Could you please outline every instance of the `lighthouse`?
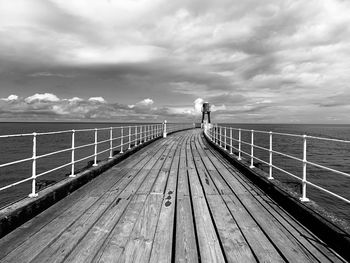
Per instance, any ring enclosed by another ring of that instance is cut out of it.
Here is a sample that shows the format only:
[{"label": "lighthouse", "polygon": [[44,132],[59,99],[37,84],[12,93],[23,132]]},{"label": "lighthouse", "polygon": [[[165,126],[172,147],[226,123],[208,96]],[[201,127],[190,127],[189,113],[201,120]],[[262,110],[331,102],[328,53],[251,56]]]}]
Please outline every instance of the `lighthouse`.
[{"label": "lighthouse", "polygon": [[205,115],[206,114],[208,115],[208,119],[207,123],[208,123],[212,122],[210,120],[210,104],[208,102],[204,102],[202,106],[202,119],[201,123],[204,123]]}]

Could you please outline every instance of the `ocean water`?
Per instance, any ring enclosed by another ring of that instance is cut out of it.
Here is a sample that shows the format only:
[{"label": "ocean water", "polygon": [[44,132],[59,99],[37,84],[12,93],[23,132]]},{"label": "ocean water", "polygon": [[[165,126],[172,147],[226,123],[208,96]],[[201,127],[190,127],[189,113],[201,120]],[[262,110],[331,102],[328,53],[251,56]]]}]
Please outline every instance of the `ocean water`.
[{"label": "ocean water", "polygon": [[[350,174],[350,144],[338,143],[326,141],[320,141],[308,139],[307,160]],[[350,125],[311,125],[269,124],[222,124],[230,127],[287,133],[312,135],[322,137],[350,140]],[[0,135],[24,133],[58,131],[65,130],[127,126],[136,124],[108,123],[0,123]],[[307,170],[308,180],[350,200],[350,178],[308,165]],[[0,138],[0,164],[32,157],[32,136],[12,138]],[[308,186],[307,191],[308,197],[341,219],[350,222],[350,205],[318,190]],[[62,134],[38,136],[37,143],[38,155],[60,150],[71,148],[71,132]],[[31,161],[23,163],[0,168],[0,187],[27,178],[31,177]],[[275,135],[273,139],[273,149],[302,159],[303,146],[301,138],[288,137]],[[25,197],[31,192],[31,183],[27,182],[0,192],[0,208]],[[54,168],[60,165],[70,162],[71,154],[70,151],[63,153],[37,160],[37,174]],[[273,159],[274,164],[300,177],[302,176],[302,163],[274,154]],[[63,179],[70,174],[70,166],[44,176],[37,178],[39,189]],[[300,191],[300,182],[274,169],[273,176],[297,192]],[[77,132],[75,138],[76,146],[94,142],[94,132]],[[254,140],[257,145],[268,148],[269,142],[268,134],[256,134]],[[76,160],[94,153],[94,146],[89,146],[75,151]],[[254,155],[268,162],[268,153],[255,148]],[[98,132],[98,141],[107,140],[109,136],[109,130]],[[92,157],[76,165],[75,171],[86,168],[88,162],[94,160]],[[244,141],[250,142],[250,132],[242,132],[242,137]],[[99,145],[98,152],[108,148],[109,143]],[[268,171],[268,166],[261,163],[255,164],[261,169]],[[108,158],[109,153],[107,152],[98,156],[99,160]],[[250,146],[243,145],[242,150],[250,154]],[[114,130],[114,137],[119,137],[118,130]],[[233,137],[238,138],[238,132],[234,132]],[[114,145],[119,145],[119,141],[114,141]],[[238,148],[238,144],[234,142],[234,146]]]}]

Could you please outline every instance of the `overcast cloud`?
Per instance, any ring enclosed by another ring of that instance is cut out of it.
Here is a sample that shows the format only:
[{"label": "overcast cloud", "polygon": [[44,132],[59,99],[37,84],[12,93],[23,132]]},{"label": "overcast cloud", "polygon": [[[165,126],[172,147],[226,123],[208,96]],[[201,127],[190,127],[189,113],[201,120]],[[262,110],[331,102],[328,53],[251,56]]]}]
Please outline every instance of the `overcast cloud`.
[{"label": "overcast cloud", "polygon": [[158,0],[69,0],[0,0],[0,120],[106,120],[117,121],[164,120],[199,120],[200,105],[204,100],[213,103],[213,121],[242,122],[349,123],[350,73],[350,2],[337,0],[268,0],[264,1],[256,0],[239,1],[233,0],[180,0],[176,1]]}]

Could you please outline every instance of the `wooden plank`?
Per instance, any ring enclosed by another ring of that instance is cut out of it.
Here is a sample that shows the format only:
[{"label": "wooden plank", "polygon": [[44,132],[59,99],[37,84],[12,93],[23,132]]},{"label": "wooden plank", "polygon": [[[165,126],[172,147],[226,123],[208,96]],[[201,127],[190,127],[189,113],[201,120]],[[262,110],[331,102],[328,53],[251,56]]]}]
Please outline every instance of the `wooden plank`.
[{"label": "wooden plank", "polygon": [[[129,202],[128,200],[116,198],[117,200],[106,200],[100,204],[94,212],[85,214],[65,231],[62,235],[33,259],[34,262],[61,262],[64,260],[67,262],[88,262],[94,255],[96,246],[100,245],[97,241],[101,235],[105,235],[110,228],[109,224],[111,224],[120,217]],[[80,244],[84,244],[88,238],[89,248],[90,249],[81,251],[77,257],[74,252],[81,247]],[[107,221],[104,215],[101,221],[101,216],[107,213],[110,214]],[[94,234],[91,240],[89,234],[92,230]],[[73,250],[73,254],[69,253]]]},{"label": "wooden plank", "polygon": [[217,227],[219,236],[223,246],[225,255],[228,262],[257,262],[247,242],[241,232],[237,224],[219,195],[208,195],[207,198],[214,220],[216,227]]},{"label": "wooden plank", "polygon": [[195,226],[197,231],[199,249],[201,260],[201,262],[225,262],[224,256],[220,246],[219,239],[216,234],[215,230],[209,211],[207,204],[203,196],[192,196],[193,210],[194,210]]},{"label": "wooden plank", "polygon": [[191,155],[193,156],[193,160],[203,188],[206,195],[209,195],[218,194],[218,192],[210,176],[209,175],[207,170],[202,161],[202,158],[204,154],[201,150],[196,147],[196,143],[194,142],[198,139],[195,139],[199,136],[196,136],[194,140],[191,141]]},{"label": "wooden plank", "polygon": [[[174,160],[172,164],[170,164],[172,168],[169,173],[169,176],[166,187],[162,206],[156,231],[153,245],[150,258],[150,262],[171,262],[172,258],[172,254],[174,227],[175,214],[176,198],[177,176],[178,171],[179,155],[176,159],[173,155]],[[171,152],[175,155],[175,149]]]},{"label": "wooden plank", "polygon": [[[206,202],[204,195],[203,189],[201,185],[199,180],[199,176],[194,169],[189,169],[188,172],[189,180],[190,184],[191,196],[193,207],[195,223],[196,231],[197,232],[199,249],[201,260],[203,262],[225,262],[224,256],[220,246],[219,239],[216,233],[214,225],[210,215],[209,209]],[[193,156],[199,156],[199,152],[190,150],[186,152],[188,157],[193,159]]]},{"label": "wooden plank", "polygon": [[178,144],[179,142],[178,140],[172,147],[168,153],[166,159],[163,164],[160,171],[159,170],[158,176],[152,188],[151,193],[164,194],[165,188],[168,178],[170,171],[169,171],[172,165],[176,150],[179,146]]},{"label": "wooden plank", "polygon": [[227,206],[231,212],[235,219],[242,232],[249,244],[255,255],[260,262],[285,262],[280,254],[256,222],[251,216],[245,208],[236,197],[237,196],[233,195],[224,195],[223,198]]},{"label": "wooden plank", "polygon": [[147,195],[134,195],[130,205],[126,209],[125,213],[102,246],[94,260],[101,262],[118,262],[119,259],[123,251],[131,233],[134,226],[144,205]]},{"label": "wooden plank", "polygon": [[[149,175],[147,179],[138,190],[136,194],[149,194],[153,186],[161,168],[164,163],[173,144],[168,144],[167,148],[161,153],[154,155],[154,161],[147,164],[147,168],[151,168],[151,172],[152,171]],[[146,170],[146,165],[145,168]]]},{"label": "wooden plank", "polygon": [[181,262],[181,263],[185,262],[192,263],[199,262],[195,232],[192,210],[189,196],[177,197],[176,222],[176,233],[175,256],[175,262]]},{"label": "wooden plank", "polygon": [[176,209],[176,215],[175,254],[175,262],[199,262],[199,254],[197,248],[197,244],[194,224],[192,206],[191,207],[189,188],[188,181],[188,177],[186,165],[186,151],[184,150],[189,139],[189,136],[187,136],[186,141],[182,144],[179,159],[178,184],[177,188]]},{"label": "wooden plank", "polygon": [[147,196],[146,202],[138,219],[133,229],[129,239],[122,254],[120,258],[120,262],[148,262],[150,257],[153,241],[160,210],[162,203],[163,196],[158,194],[151,194]]},{"label": "wooden plank", "polygon": [[[180,151],[179,160],[178,182],[178,184],[177,197],[189,196],[189,189],[188,180],[187,167],[186,158],[187,160],[185,148],[186,146],[186,141],[182,146]],[[189,138],[185,139],[188,140],[188,139]]]}]

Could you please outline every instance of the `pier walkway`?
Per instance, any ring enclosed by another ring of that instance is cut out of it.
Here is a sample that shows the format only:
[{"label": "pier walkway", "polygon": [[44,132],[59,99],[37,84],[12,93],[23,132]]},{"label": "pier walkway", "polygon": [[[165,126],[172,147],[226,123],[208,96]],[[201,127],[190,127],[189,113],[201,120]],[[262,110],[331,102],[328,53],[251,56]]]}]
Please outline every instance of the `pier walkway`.
[{"label": "pier walkway", "polygon": [[23,225],[0,240],[0,262],[177,262],[344,262],[341,258],[260,190],[253,185],[210,147],[203,137],[200,129],[174,133],[165,139],[160,139],[137,152]]}]

